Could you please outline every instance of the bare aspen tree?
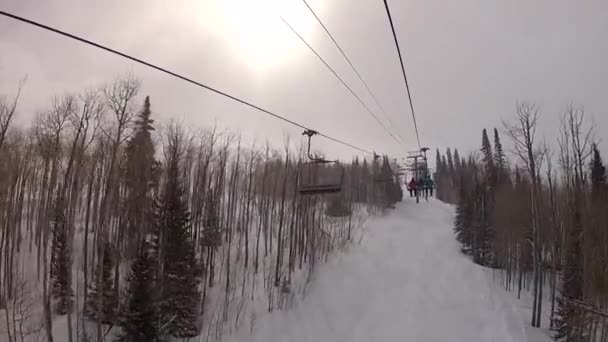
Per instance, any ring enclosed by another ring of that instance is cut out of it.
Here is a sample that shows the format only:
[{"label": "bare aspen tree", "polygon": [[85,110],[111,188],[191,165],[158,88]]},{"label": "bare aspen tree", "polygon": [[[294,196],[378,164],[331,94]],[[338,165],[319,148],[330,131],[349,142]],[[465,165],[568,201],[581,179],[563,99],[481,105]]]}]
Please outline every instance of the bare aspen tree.
[{"label": "bare aspen tree", "polygon": [[560,142],[561,153],[560,160],[562,167],[568,167],[572,170],[564,170],[568,197],[568,206],[565,217],[566,222],[571,222],[568,226],[565,242],[565,269],[562,276],[562,289],[560,295],[555,328],[558,338],[571,338],[578,339],[585,335],[583,320],[587,310],[581,310],[574,303],[591,294],[586,285],[591,283],[586,270],[592,269],[589,255],[593,255],[594,247],[585,236],[592,236],[594,228],[588,215],[589,202],[586,195],[587,191],[587,175],[585,171],[587,160],[593,152],[592,145],[592,127],[586,128],[584,124],[585,116],[583,109],[569,105],[562,119],[562,124]]},{"label": "bare aspen tree", "polygon": [[[134,116],[134,112],[132,107],[140,87],[140,82],[134,76],[129,74],[123,78],[116,79],[112,84],[103,90],[105,99],[106,105],[112,116],[114,121],[110,129],[102,129],[110,143],[109,164],[103,194],[101,200],[96,232],[97,236],[97,270],[96,274],[98,286],[102,287],[101,281],[103,274],[104,247],[109,238],[107,235],[109,230],[111,209],[110,206],[113,201],[116,206],[118,201],[114,201],[117,191],[117,166],[120,145],[128,138],[128,130],[132,121]],[[103,339],[101,325],[101,323],[98,319],[97,325],[96,340],[99,342]],[[120,264],[117,260],[115,268],[115,291],[118,291],[119,272],[118,269]],[[103,296],[99,296],[97,307],[99,311],[103,306]],[[115,258],[119,255],[119,249],[116,248]],[[97,313],[101,317],[101,311]]]},{"label": "bare aspen tree", "polygon": [[254,150],[256,145],[254,145],[250,154],[248,164],[246,177],[247,177],[246,189],[245,199],[246,197],[245,212],[245,221],[243,222],[244,232],[244,243],[245,253],[243,265],[243,276],[241,297],[245,298],[245,289],[250,256],[249,246],[250,226],[251,219],[250,215],[251,211],[250,211],[254,195],[253,192],[254,170],[255,163],[258,157],[257,153]]},{"label": "bare aspen tree", "polygon": [[289,165],[290,161],[289,158],[288,145],[287,141],[285,151],[285,158],[282,183],[281,200],[279,212],[279,223],[277,239],[277,253],[275,267],[275,273],[274,286],[277,287],[280,285],[280,277],[279,272],[281,261],[283,246],[282,242],[283,240],[283,229],[285,213],[285,204],[287,192],[287,182],[289,175]]},{"label": "bare aspen tree", "polygon": [[14,284],[14,265],[19,261],[18,256],[23,235],[22,231],[24,203],[24,196],[28,186],[32,171],[30,159],[32,155],[32,149],[30,144],[26,143],[26,138],[20,130],[12,130],[6,138],[4,146],[0,151],[0,157],[3,161],[0,165],[0,280],[0,309],[6,306],[12,292],[2,290],[12,288]]},{"label": "bare aspen tree", "polygon": [[[48,186],[43,196],[43,203],[41,207],[42,218],[39,221],[39,227],[43,230],[42,237],[43,290],[43,304],[45,316],[45,325],[48,342],[53,342],[51,310],[51,298],[49,278],[56,271],[53,266],[48,272],[48,261],[47,263],[49,235],[55,232],[50,232],[49,226],[51,219],[53,208],[53,199],[57,191],[57,186],[61,186],[58,182],[60,167],[60,161],[63,151],[62,147],[63,143],[63,132],[68,127],[70,115],[72,114],[74,103],[74,98],[70,96],[66,96],[61,98],[54,98],[51,110],[38,116],[38,143],[44,156],[50,164],[50,169],[48,181]],[[51,252],[50,263],[52,266],[54,262],[55,253]]]},{"label": "bare aspen tree", "polygon": [[232,170],[228,184],[228,201],[226,210],[227,214],[226,221],[225,220],[227,248],[225,256],[226,262],[226,268],[224,308],[224,312],[223,319],[225,323],[228,319],[231,287],[231,253],[233,238],[235,231],[233,224],[234,224],[234,212],[236,209],[236,189],[238,185],[238,176],[240,164],[241,148],[241,140],[239,138],[235,161]]},{"label": "bare aspen tree", "polygon": [[25,79],[23,79],[18,86],[16,95],[10,100],[4,96],[0,96],[0,150],[3,145],[9,128],[15,116],[19,99],[21,94],[22,89],[25,83]]},{"label": "bare aspen tree", "polygon": [[559,253],[561,248],[560,239],[562,234],[558,220],[557,196],[556,191],[555,178],[553,166],[553,153],[545,142],[545,155],[547,159],[547,164],[546,175],[548,184],[549,200],[550,212],[549,219],[549,223],[552,229],[552,237],[550,243],[552,264],[550,288],[551,293],[550,294],[551,307],[550,312],[550,323],[552,326],[555,310],[556,294],[558,275],[557,267],[561,261],[561,257]]},{"label": "bare aspen tree", "polygon": [[587,130],[584,126],[585,118],[585,111],[581,108],[577,108],[573,105],[569,105],[562,120],[562,124],[565,125],[564,130],[568,131],[570,139],[571,160],[573,160],[575,174],[574,176],[578,186],[580,187],[579,191],[584,191],[586,182],[586,173],[584,169],[586,166],[586,162],[592,153],[591,147],[593,130],[590,126]]},{"label": "bare aspen tree", "polygon": [[531,242],[533,251],[534,277],[532,326],[536,327],[540,327],[540,313],[542,310],[542,289],[540,285],[542,268],[541,264],[542,252],[542,248],[540,239],[539,210],[539,184],[537,164],[539,160],[540,153],[535,146],[535,139],[538,117],[538,109],[536,105],[523,102],[516,105],[516,121],[512,124],[504,124],[507,132],[513,141],[515,153],[524,164],[531,181],[531,186],[530,190],[532,223],[531,221],[532,238]]},{"label": "bare aspen tree", "polygon": [[24,266],[17,267],[16,281],[11,289],[4,289],[13,293],[9,296],[11,300],[5,311],[6,325],[7,342],[24,342],[28,341],[43,329],[39,321],[36,312],[36,300],[31,282],[25,279],[26,277],[23,272]]}]

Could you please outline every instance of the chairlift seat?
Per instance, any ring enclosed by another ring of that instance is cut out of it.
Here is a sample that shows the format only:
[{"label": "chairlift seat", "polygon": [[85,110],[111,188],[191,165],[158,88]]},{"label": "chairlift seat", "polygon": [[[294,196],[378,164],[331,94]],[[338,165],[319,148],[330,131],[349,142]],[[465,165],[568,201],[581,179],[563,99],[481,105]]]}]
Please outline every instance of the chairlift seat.
[{"label": "chairlift seat", "polygon": [[344,168],[338,163],[331,166],[327,166],[323,163],[311,162],[303,165],[300,171],[299,184],[299,193],[303,195],[330,194],[342,191],[344,178]]},{"label": "chairlift seat", "polygon": [[324,157],[311,154],[311,137],[319,133],[313,130],[306,129],[302,134],[308,137],[308,145],[307,156],[310,162],[302,164],[300,171],[298,182],[298,189],[300,194],[305,195],[327,194],[341,192],[344,181],[344,177],[345,171],[343,166],[339,162],[327,160]]},{"label": "chairlift seat", "polygon": [[339,185],[334,185],[330,184],[328,185],[307,186],[303,186],[299,189],[299,193],[303,195],[327,194],[341,192],[343,186]]}]

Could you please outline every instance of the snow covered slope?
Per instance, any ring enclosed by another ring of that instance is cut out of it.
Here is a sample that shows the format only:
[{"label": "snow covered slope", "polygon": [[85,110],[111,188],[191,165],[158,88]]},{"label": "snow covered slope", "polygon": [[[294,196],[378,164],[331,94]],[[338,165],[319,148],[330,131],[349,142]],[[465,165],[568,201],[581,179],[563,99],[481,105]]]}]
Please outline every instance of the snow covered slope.
[{"label": "snow covered slope", "polygon": [[453,208],[434,200],[417,205],[408,199],[385,217],[368,222],[363,240],[319,269],[309,288],[309,293],[290,311],[278,311],[259,318],[253,332],[241,330],[230,337],[231,341],[247,341],[376,342],[386,341],[437,342],[445,341],[456,342],[500,342],[551,341],[542,331],[528,328],[527,315],[520,311],[517,301],[492,280],[492,272],[474,264],[460,252],[452,232]]}]

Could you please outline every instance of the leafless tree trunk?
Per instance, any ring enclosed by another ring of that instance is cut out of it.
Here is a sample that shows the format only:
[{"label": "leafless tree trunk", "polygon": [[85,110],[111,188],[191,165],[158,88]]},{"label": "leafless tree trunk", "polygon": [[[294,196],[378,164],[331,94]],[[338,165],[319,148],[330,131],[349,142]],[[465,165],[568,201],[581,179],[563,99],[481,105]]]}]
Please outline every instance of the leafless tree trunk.
[{"label": "leafless tree trunk", "polygon": [[[101,201],[96,231],[100,238],[97,242],[97,275],[98,287],[102,287],[101,282],[103,269],[104,249],[105,242],[109,239],[108,234],[111,214],[110,207],[111,203],[115,200],[117,192],[117,168],[119,149],[121,145],[128,137],[127,131],[134,117],[134,112],[132,107],[140,87],[140,83],[133,75],[127,75],[125,78],[115,80],[112,85],[104,89],[105,100],[107,106],[113,115],[115,120],[114,132],[109,132],[102,130],[106,136],[111,142],[109,158],[109,166],[107,172],[107,176],[103,194]],[[101,323],[98,319],[96,337],[97,342],[101,342],[103,338],[102,333]],[[116,268],[120,264],[119,253],[119,248],[116,248]],[[103,296],[99,296],[98,309],[103,308]],[[102,316],[100,311],[98,317]],[[119,285],[115,282],[115,286]],[[114,202],[115,205],[119,204]]]},{"label": "leafless tree trunk", "polygon": [[542,289],[540,289],[542,266],[542,248],[540,236],[538,193],[539,191],[539,185],[537,163],[541,154],[534,146],[538,116],[538,109],[535,104],[522,103],[518,103],[516,110],[516,122],[513,124],[504,124],[507,132],[513,141],[515,153],[524,164],[531,181],[530,195],[531,199],[532,233],[532,240],[530,241],[533,250],[534,276],[532,326],[536,327],[540,327],[540,313],[542,309],[542,301],[540,297],[542,294]]},{"label": "leafless tree trunk", "polygon": [[23,79],[18,86],[16,95],[10,100],[3,96],[0,96],[0,150],[1,150],[5,140],[7,132],[16,113],[18,103],[21,93],[22,89],[25,84],[25,79]]},{"label": "leafless tree trunk", "polygon": [[550,222],[552,229],[553,236],[552,237],[551,249],[552,267],[550,289],[551,293],[550,295],[551,301],[550,320],[550,324],[553,325],[554,319],[556,298],[557,278],[558,280],[557,273],[558,264],[562,258],[557,254],[560,249],[559,240],[560,233],[557,215],[557,210],[555,188],[555,181],[553,171],[553,163],[552,158],[553,154],[549,151],[548,147],[545,147],[545,154],[547,158],[547,175],[546,173],[549,188],[550,210],[551,214],[550,218]]}]

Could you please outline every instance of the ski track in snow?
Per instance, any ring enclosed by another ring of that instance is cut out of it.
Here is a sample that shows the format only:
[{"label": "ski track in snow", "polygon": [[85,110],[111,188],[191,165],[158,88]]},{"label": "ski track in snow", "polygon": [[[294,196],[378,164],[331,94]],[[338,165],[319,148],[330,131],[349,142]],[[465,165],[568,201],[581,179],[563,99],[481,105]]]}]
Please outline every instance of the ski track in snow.
[{"label": "ski track in snow", "polygon": [[475,342],[507,342],[550,341],[546,335],[534,333],[530,336],[522,313],[506,292],[492,280],[491,271],[478,266],[461,253],[452,231],[453,207],[432,199],[417,205],[408,198],[385,217],[374,219],[368,223],[363,241],[319,268],[306,296],[290,310],[267,314],[258,321],[252,334],[248,331],[239,331],[227,340],[261,342],[277,341],[344,342],[381,342],[385,341],[428,342]]}]

